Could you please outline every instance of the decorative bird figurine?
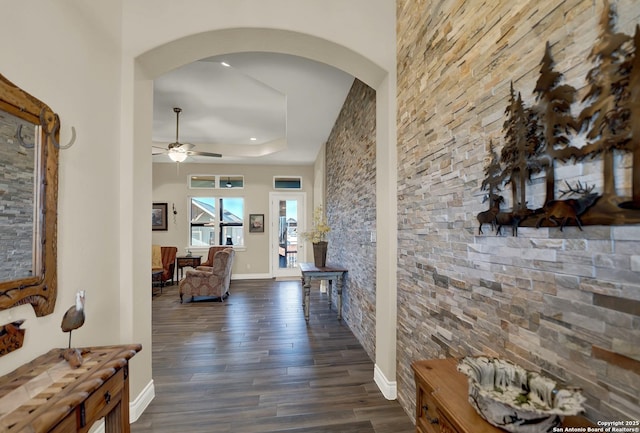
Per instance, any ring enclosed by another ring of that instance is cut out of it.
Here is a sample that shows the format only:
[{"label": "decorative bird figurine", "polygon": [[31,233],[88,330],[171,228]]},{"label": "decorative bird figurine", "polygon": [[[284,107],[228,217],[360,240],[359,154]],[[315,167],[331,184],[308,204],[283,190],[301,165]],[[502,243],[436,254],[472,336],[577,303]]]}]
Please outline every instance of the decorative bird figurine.
[{"label": "decorative bird figurine", "polygon": [[62,319],[61,328],[63,332],[69,332],[69,344],[68,349],[64,352],[63,357],[69,362],[71,366],[77,368],[82,364],[82,354],[76,349],[71,349],[71,332],[76,329],[80,328],[84,324],[85,318],[84,308],[85,300],[85,290],[81,290],[76,293],[76,304],[67,310]]}]

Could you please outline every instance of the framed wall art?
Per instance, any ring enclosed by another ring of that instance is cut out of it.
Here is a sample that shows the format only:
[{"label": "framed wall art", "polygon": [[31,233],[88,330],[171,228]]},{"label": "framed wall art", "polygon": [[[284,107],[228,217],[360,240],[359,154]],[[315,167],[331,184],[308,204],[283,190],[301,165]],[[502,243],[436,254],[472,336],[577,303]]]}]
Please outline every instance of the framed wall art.
[{"label": "framed wall art", "polygon": [[264,214],[250,214],[249,223],[249,232],[252,233],[260,233],[264,232]]},{"label": "framed wall art", "polygon": [[167,224],[167,211],[168,207],[167,203],[153,203],[152,208],[152,230],[166,231],[168,227]]}]

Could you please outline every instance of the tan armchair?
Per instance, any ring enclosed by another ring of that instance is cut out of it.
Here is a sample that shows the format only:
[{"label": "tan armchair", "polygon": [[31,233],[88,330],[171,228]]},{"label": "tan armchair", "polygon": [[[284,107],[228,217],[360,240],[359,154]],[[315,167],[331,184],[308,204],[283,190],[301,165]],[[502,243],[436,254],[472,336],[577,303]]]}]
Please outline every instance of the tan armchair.
[{"label": "tan armchair", "polygon": [[212,266],[200,266],[194,270],[187,270],[185,274],[185,278],[180,281],[179,288],[180,301],[183,302],[183,295],[190,296],[192,301],[196,297],[216,297],[222,302],[225,297],[229,295],[229,289],[231,278],[231,273],[235,251],[231,248],[226,248],[216,252],[213,258]]}]

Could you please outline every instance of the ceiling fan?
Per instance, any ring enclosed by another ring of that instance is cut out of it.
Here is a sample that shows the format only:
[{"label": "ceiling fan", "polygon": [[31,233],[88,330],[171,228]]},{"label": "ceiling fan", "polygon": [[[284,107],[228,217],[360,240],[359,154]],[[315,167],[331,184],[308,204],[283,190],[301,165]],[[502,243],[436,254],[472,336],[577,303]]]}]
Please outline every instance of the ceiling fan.
[{"label": "ceiling fan", "polygon": [[172,161],[177,162],[183,162],[188,156],[192,155],[214,157],[221,157],[222,155],[217,153],[205,152],[192,150],[195,145],[188,143],[179,143],[179,117],[182,109],[178,107],[174,107],[173,110],[176,114],[176,138],[175,142],[169,143],[166,149],[153,146],[154,148],[163,150],[160,152],[154,153],[152,155],[167,154]]}]

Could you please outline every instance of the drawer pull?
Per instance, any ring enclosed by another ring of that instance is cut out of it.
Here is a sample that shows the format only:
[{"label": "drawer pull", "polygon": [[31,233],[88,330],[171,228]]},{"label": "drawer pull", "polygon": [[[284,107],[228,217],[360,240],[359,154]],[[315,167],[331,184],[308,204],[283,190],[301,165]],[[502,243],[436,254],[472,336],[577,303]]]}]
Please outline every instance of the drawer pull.
[{"label": "drawer pull", "polygon": [[106,393],[105,391],[104,397],[106,404],[109,404],[111,399],[111,396],[108,390]]},{"label": "drawer pull", "polygon": [[422,407],[423,411],[424,411],[424,415],[427,421],[431,424],[438,424],[439,422],[437,417],[435,418],[431,418],[428,413],[428,405],[424,404]]}]

